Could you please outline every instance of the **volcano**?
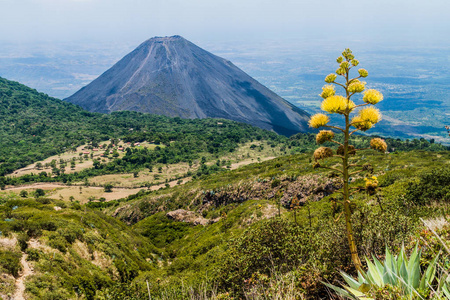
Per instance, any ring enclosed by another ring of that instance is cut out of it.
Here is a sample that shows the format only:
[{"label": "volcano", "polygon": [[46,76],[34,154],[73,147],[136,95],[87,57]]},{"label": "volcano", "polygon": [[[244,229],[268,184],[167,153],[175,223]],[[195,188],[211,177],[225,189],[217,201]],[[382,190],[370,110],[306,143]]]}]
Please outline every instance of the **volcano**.
[{"label": "volcano", "polygon": [[222,118],[250,124],[288,136],[300,132],[308,131],[307,123],[309,114],[286,101],[227,60],[211,54],[180,36],[171,37],[157,37],[147,40],[92,82],[65,100],[93,112],[108,113],[127,110],[184,118]]}]

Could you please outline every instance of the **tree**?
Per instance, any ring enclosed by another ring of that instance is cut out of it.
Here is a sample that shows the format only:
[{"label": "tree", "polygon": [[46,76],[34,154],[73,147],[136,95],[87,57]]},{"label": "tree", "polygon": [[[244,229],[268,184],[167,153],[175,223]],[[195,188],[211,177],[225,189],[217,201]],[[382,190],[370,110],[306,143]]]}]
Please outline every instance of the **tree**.
[{"label": "tree", "polygon": [[[328,125],[330,118],[325,114],[320,113],[311,117],[309,125],[314,128],[326,127],[335,130],[321,130],[316,137],[317,144],[322,144],[326,142],[331,142],[338,145],[336,155],[331,148],[325,147],[320,147],[314,151],[314,156],[315,160],[314,167],[326,168],[335,171],[342,177],[343,183],[343,188],[337,192],[343,195],[342,203],[344,210],[348,243],[353,263],[358,271],[362,271],[360,258],[359,258],[353,232],[351,220],[351,208],[350,195],[362,189],[359,187],[349,187],[349,177],[364,171],[372,168],[366,165],[362,166],[351,162],[351,156],[355,156],[357,149],[352,145],[350,145],[350,136],[358,131],[366,131],[381,120],[381,116],[380,111],[373,106],[383,99],[383,95],[376,90],[372,89],[365,90],[366,83],[359,80],[368,76],[367,70],[363,69],[358,70],[359,76],[352,78],[349,77],[351,70],[359,64],[359,61],[355,59],[350,49],[346,49],[337,60],[339,67],[334,74],[329,74],[325,79],[326,84],[322,89],[321,97],[324,99],[321,106],[322,110],[330,114],[338,114],[343,116],[345,120],[345,127],[341,127]],[[379,138],[373,138],[370,142],[370,148],[384,153],[387,148],[385,141]],[[338,167],[331,167],[319,164],[318,160],[322,160],[333,157],[339,158],[341,161]],[[352,96],[364,92],[363,104],[356,105],[351,99]],[[335,131],[342,133],[344,138],[342,143],[334,140]],[[373,189],[376,184],[376,178],[366,183],[366,189]],[[336,95],[335,85],[343,88],[346,96]],[[337,76],[342,76],[344,83],[336,82]],[[357,115],[350,119],[350,115],[357,111]],[[349,170],[353,168],[360,168],[354,172]]]},{"label": "tree", "polygon": [[45,191],[42,189],[39,188],[35,190],[35,197],[37,198],[41,197],[45,195]]},{"label": "tree", "polygon": [[113,185],[109,183],[107,184],[105,184],[104,189],[105,192],[112,192]]}]

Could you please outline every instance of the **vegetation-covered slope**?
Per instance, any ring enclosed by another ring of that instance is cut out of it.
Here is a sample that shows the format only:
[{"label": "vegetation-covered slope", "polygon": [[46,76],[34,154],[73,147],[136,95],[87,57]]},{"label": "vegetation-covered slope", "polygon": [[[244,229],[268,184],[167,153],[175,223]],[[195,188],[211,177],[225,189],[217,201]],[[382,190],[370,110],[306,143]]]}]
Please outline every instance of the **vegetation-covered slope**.
[{"label": "vegetation-covered slope", "polygon": [[[155,268],[159,252],[151,243],[121,222],[102,213],[83,208],[79,204],[54,201],[41,197],[30,199],[11,196],[1,198],[0,212],[1,218],[0,222],[1,242],[9,246],[1,249],[3,257],[11,256],[6,260],[0,260],[0,270],[5,274],[3,279],[13,276],[19,278],[20,271],[27,263],[31,271],[26,278],[26,293],[30,299],[72,299],[82,295],[87,299],[93,299],[95,295],[99,296],[111,291],[118,282],[128,282],[138,275],[140,271]],[[2,298],[15,287],[7,280],[2,280],[0,291]],[[25,263],[19,262],[22,255]]]},{"label": "vegetation-covered slope", "polygon": [[[310,155],[296,155],[252,165],[223,174],[212,175],[205,179],[174,188],[154,192],[129,202],[109,202],[107,210],[113,215],[131,224],[137,222],[133,227],[157,246],[168,266],[142,274],[136,281],[147,279],[154,282],[159,278],[165,278],[159,283],[160,289],[169,289],[183,282],[201,288],[201,282],[213,277],[220,289],[243,297],[254,292],[262,297],[263,291],[270,290],[274,293],[291,291],[308,298],[327,297],[328,291],[318,280],[335,280],[338,269],[351,271],[351,261],[346,245],[345,224],[340,216],[342,212],[335,202],[340,196],[331,193],[340,186],[332,173],[312,169],[309,160]],[[432,223],[441,222],[437,228],[444,234],[448,234],[447,215],[450,211],[448,190],[450,183],[448,171],[450,157],[448,152],[428,152],[422,151],[400,152],[384,155],[368,151],[355,158],[357,162],[369,163],[374,166],[373,174],[369,172],[351,179],[353,186],[364,186],[364,178],[378,177],[380,190],[378,197],[360,193],[352,196],[355,203],[353,219],[360,255],[383,254],[386,246],[396,250],[404,243],[415,243],[423,227],[419,217]],[[187,214],[177,220],[164,214],[179,209],[196,212],[197,218],[206,218],[211,224],[205,226],[189,224],[192,220]],[[439,247],[437,240],[427,240],[433,247],[426,250],[427,255],[433,255]],[[417,185],[430,187],[417,191]],[[279,204],[281,213],[278,218]]]},{"label": "vegetation-covered slope", "polygon": [[248,125],[225,120],[204,119],[200,120],[188,120],[131,112],[123,112],[106,115],[88,112],[74,105],[47,96],[23,85],[0,78],[0,175],[4,175],[39,160],[89,142],[97,143],[112,138],[118,138],[128,136],[128,140],[139,140],[143,138],[168,145],[172,142],[176,142],[165,156],[171,161],[192,159],[198,152],[207,151],[212,153],[229,151],[233,151],[238,144],[254,138],[263,139],[278,139],[276,134]]}]

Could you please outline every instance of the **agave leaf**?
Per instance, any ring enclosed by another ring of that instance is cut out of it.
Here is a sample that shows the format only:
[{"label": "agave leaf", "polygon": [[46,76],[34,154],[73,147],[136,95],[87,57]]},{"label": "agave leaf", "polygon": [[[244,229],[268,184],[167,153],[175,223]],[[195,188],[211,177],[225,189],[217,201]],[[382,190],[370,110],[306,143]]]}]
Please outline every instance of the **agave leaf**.
[{"label": "agave leaf", "polygon": [[416,290],[419,286],[420,282],[421,271],[420,273],[420,261],[421,251],[418,250],[418,246],[417,244],[413,252],[410,257],[408,264],[408,285]]},{"label": "agave leaf", "polygon": [[365,282],[359,282],[357,281],[353,278],[344,272],[341,272],[341,275],[346,282],[351,288],[355,289],[359,289],[359,287]]},{"label": "agave leaf", "polygon": [[348,291],[353,295],[359,300],[375,300],[372,298],[368,297],[363,293],[357,290],[353,289],[349,287],[344,286],[344,288]]},{"label": "agave leaf", "polygon": [[397,285],[398,281],[398,277],[393,274],[397,273],[396,263],[395,258],[390,252],[387,246],[386,247],[386,254],[384,266],[385,267],[384,282],[387,284],[393,285],[393,286]]},{"label": "agave leaf", "polygon": [[400,267],[398,277],[399,275],[399,280],[401,283],[402,289],[405,291],[410,291],[408,292],[409,294],[412,292],[408,286],[408,272],[406,266],[406,264],[404,260],[402,260],[402,263]]},{"label": "agave leaf", "polygon": [[380,287],[384,286],[382,276],[383,275],[378,273],[378,270],[374,264],[366,257],[366,260],[368,268],[367,276],[369,281],[369,284],[378,285],[376,286]]},{"label": "agave leaf", "polygon": [[382,263],[373,255],[372,256],[374,264],[375,265],[377,269],[379,274],[383,275],[385,271],[385,269]]},{"label": "agave leaf", "polygon": [[440,253],[437,254],[429,264],[426,271],[425,272],[422,276],[422,278],[420,281],[419,289],[421,290],[425,290],[433,281],[435,277],[436,271],[436,264]]},{"label": "agave leaf", "polygon": [[349,299],[356,300],[358,300],[359,299],[355,296],[351,294],[347,291],[343,289],[327,283],[323,282],[321,282],[325,285],[336,292],[339,296],[346,297]]},{"label": "agave leaf", "polygon": [[405,250],[404,251],[404,246],[402,243],[402,247],[399,254],[397,258],[397,272],[400,273],[402,266],[402,265],[406,259]]},{"label": "agave leaf", "polygon": [[363,272],[363,274],[358,271],[358,281],[361,282],[367,282],[366,277],[367,279],[367,274]]},{"label": "agave leaf", "polygon": [[433,281],[435,277],[436,273],[436,266],[438,258],[440,254],[441,253],[437,253],[439,254],[431,261],[425,273],[427,286],[428,285],[430,285]]},{"label": "agave leaf", "polygon": [[447,299],[450,299],[450,292],[446,284],[445,283],[442,287],[442,290]]},{"label": "agave leaf", "polygon": [[370,291],[371,287],[372,286],[366,283],[364,283],[360,285],[358,289],[358,291],[363,292],[361,293],[366,293]]}]

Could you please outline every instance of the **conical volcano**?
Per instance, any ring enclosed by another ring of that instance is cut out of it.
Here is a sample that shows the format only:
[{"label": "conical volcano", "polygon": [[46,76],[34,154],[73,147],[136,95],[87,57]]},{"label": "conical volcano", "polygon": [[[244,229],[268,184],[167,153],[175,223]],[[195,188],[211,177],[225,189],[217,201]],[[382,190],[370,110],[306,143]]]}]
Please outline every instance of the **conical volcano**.
[{"label": "conical volcano", "polygon": [[171,37],[157,37],[147,40],[92,82],[65,100],[78,105],[90,111],[105,113],[127,110],[185,118],[223,118],[246,123],[286,135],[308,131],[307,122],[310,115],[289,103],[248,75],[230,62],[208,52],[179,36]]}]

